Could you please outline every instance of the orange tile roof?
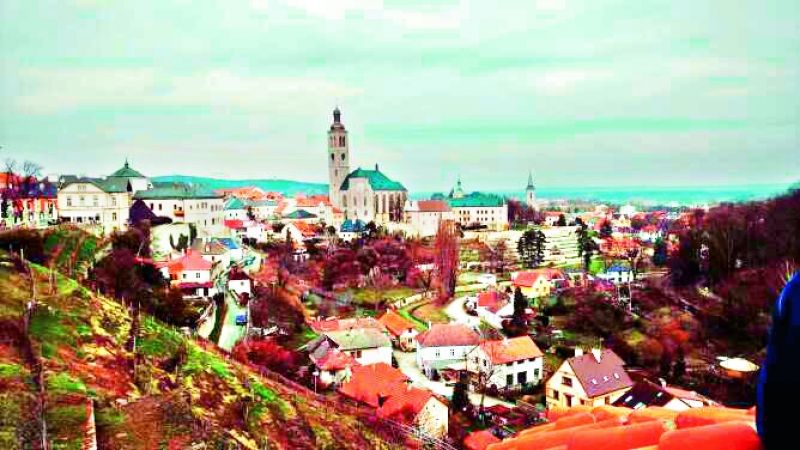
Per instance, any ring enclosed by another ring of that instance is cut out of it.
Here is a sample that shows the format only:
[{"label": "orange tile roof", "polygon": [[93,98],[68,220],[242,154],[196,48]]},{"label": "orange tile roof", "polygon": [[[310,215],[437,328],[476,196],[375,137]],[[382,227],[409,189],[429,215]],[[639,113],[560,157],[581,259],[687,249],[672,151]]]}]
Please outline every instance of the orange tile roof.
[{"label": "orange tile roof", "polygon": [[422,347],[470,346],[474,346],[479,344],[479,337],[477,333],[464,325],[458,324],[433,324],[430,329],[418,335],[416,339]]},{"label": "orange tile roof", "polygon": [[212,269],[212,263],[202,258],[201,254],[191,249],[189,249],[182,257],[173,260],[168,263],[169,271],[172,274],[177,274],[185,270],[198,271],[207,271]]},{"label": "orange tile roof", "polygon": [[495,436],[488,430],[482,430],[480,431],[472,432],[464,439],[463,443],[465,450],[485,450],[489,445],[500,442],[501,440]]},{"label": "orange tile roof", "polygon": [[414,323],[403,317],[393,310],[387,310],[378,320],[393,336],[399,336],[410,329],[414,329]]},{"label": "orange tile roof", "polygon": [[319,369],[327,371],[336,371],[359,365],[359,364],[352,356],[337,349],[333,349],[325,354],[324,356],[315,361],[315,364]]},{"label": "orange tile roof", "polygon": [[495,313],[507,304],[509,300],[506,295],[495,290],[490,290],[479,293],[478,297],[477,306],[482,307],[491,312]]},{"label": "orange tile roof", "polygon": [[[730,450],[761,450],[762,446],[754,427],[754,417],[749,410],[711,407],[692,409],[678,413],[670,410],[667,416],[662,408],[646,408],[634,411],[626,408],[602,406],[593,409],[584,406],[567,409],[553,409],[547,415],[554,422],[524,430],[516,436],[488,446],[488,450],[522,449],[529,450],[557,448],[567,450],[625,450],[636,449],[667,450],[721,449]],[[646,414],[650,410],[655,414]]]},{"label": "orange tile roof", "polygon": [[446,212],[450,210],[449,205],[445,202],[441,200],[419,200],[418,203],[418,207],[420,212]]},{"label": "orange tile roof", "polygon": [[352,329],[369,328],[374,328],[380,330],[384,330],[383,324],[371,317],[355,317],[357,318],[339,319],[318,319],[310,322],[309,325],[315,332],[319,333],[329,331],[336,331]]},{"label": "orange tile roof", "polygon": [[495,366],[517,361],[542,357],[543,353],[529,336],[522,336],[508,339],[493,341],[485,341],[480,344],[480,347],[489,358]]},{"label": "orange tile roof", "polygon": [[352,375],[349,381],[340,386],[339,391],[342,394],[350,398],[367,404],[374,407],[379,407],[379,398],[387,398],[397,392],[401,392],[406,390],[408,377],[399,370],[385,363],[378,363],[364,366],[357,366],[352,368]]},{"label": "orange tile roof", "polygon": [[395,420],[402,423],[411,424],[419,413],[433,396],[432,391],[407,386],[404,390],[397,390],[378,408],[377,413],[378,417]]}]

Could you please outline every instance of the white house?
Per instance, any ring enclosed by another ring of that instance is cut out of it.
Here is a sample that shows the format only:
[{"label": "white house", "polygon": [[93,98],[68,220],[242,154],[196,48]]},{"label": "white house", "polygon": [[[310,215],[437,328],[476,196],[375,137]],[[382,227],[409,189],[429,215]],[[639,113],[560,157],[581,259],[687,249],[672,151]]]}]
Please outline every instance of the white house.
[{"label": "white house", "polygon": [[605,272],[597,274],[597,277],[603,280],[609,281],[615,284],[628,283],[634,281],[634,275],[632,269],[618,265],[613,266],[608,268]]},{"label": "white house", "polygon": [[185,183],[171,182],[155,182],[150,189],[137,191],[132,198],[143,201],[155,215],[169,218],[175,223],[185,223],[193,225],[209,234],[213,234],[221,232],[223,228],[224,216],[223,210],[224,200],[222,196],[204,188]]},{"label": "white house", "polygon": [[393,338],[393,342],[402,350],[409,351],[414,348],[414,339],[419,333],[416,328],[414,323],[403,317],[394,310],[387,310],[378,320],[389,332]]},{"label": "white house", "polygon": [[416,236],[423,237],[435,236],[438,231],[439,225],[442,220],[455,220],[455,216],[448,203],[442,200],[425,200],[415,201],[409,200],[405,202],[404,210],[406,223],[410,225],[413,232]]},{"label": "white house", "polygon": [[219,242],[211,241],[204,241],[200,239],[196,239],[192,246],[193,250],[201,255],[203,259],[211,263],[214,270],[221,270],[230,266],[231,256],[227,248]]},{"label": "white house", "polygon": [[419,368],[430,378],[434,372],[455,363],[463,362],[468,352],[479,344],[479,336],[475,331],[465,325],[457,324],[433,324],[428,330],[418,335],[416,339],[416,362]]},{"label": "white house", "polygon": [[392,356],[392,345],[389,336],[383,331],[373,328],[357,328],[332,331],[327,331],[308,344],[309,351],[319,358],[329,351],[336,349],[353,357],[359,364],[364,365],[379,363],[391,364]]},{"label": "white house", "polygon": [[232,197],[225,202],[224,207],[224,220],[240,220],[244,221],[249,219],[247,205],[244,201],[235,197]]},{"label": "white house", "polygon": [[486,378],[486,387],[493,386],[499,389],[518,388],[530,384],[537,384],[542,381],[543,373],[543,354],[528,335],[514,338],[492,341],[484,341],[470,352],[467,359],[467,370],[474,376],[481,376]]},{"label": "white house", "polygon": [[511,317],[514,311],[513,303],[507,294],[494,290],[490,290],[479,293],[475,305],[475,311],[479,317],[488,323],[493,327],[501,330],[503,321]]},{"label": "white house", "polygon": [[228,276],[228,289],[240,296],[243,294],[252,295],[252,287],[253,283],[251,278],[244,272],[240,270],[232,270]]},{"label": "white house", "polygon": [[132,197],[137,191],[149,189],[152,185],[149,179],[137,171],[131,168],[126,160],[123,167],[107,177],[103,178],[91,178],[66,175],[59,178],[59,187],[57,195],[57,206],[61,220],[81,225],[98,226],[104,234],[109,234],[116,230],[122,230],[127,227]]},{"label": "white house", "polygon": [[449,409],[447,403],[429,390],[409,386],[404,389],[396,389],[377,410],[378,417],[404,423],[413,427],[428,436],[438,439],[443,439],[447,437],[449,420]]},{"label": "white house", "polygon": [[363,236],[366,231],[366,225],[361,219],[348,219],[342,223],[337,234],[340,239],[345,242],[350,242]]},{"label": "white house", "polygon": [[452,211],[456,221],[464,227],[479,226],[498,231],[508,228],[508,209],[507,204],[502,197],[495,195],[476,192],[465,194],[462,188],[460,178],[456,186],[450,193],[446,199]]},{"label": "white house", "polygon": [[253,214],[257,220],[264,220],[272,218],[275,215],[278,203],[274,200],[257,200],[251,202],[251,208]]},{"label": "white house", "polygon": [[551,408],[555,406],[570,407],[579,405],[596,406],[613,403],[627,392],[634,385],[624,367],[624,361],[610,349],[593,349],[585,355],[581,349],[576,349],[575,356],[564,361],[555,373],[547,380],[545,393],[547,407]]},{"label": "white house", "polygon": [[190,249],[181,257],[168,262],[162,270],[170,281],[170,285],[179,289],[184,293],[184,297],[190,298],[197,297],[211,297],[217,293],[212,277],[212,263],[204,259],[201,254],[191,249]]}]

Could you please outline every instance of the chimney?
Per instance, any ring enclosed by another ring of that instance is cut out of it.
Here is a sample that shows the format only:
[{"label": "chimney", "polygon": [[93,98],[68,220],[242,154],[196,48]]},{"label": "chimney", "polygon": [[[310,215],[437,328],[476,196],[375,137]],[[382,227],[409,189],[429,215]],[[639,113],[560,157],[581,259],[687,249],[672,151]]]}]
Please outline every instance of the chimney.
[{"label": "chimney", "polygon": [[582,348],[576,346],[574,350],[575,350],[575,352],[574,356],[577,357],[583,356],[583,352],[584,353]]},{"label": "chimney", "polygon": [[600,348],[593,348],[592,347],[591,352],[598,364],[599,363],[601,362],[601,354],[602,352]]},{"label": "chimney", "polygon": [[667,387],[667,383],[665,379],[663,378],[658,378],[659,383],[662,388],[666,388]]}]

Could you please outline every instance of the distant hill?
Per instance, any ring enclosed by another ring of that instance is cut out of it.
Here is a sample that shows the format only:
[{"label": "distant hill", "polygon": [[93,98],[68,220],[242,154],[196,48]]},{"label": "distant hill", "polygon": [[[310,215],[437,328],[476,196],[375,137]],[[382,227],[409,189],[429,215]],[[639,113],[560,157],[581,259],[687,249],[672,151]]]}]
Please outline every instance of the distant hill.
[{"label": "distant hill", "polygon": [[267,191],[275,191],[287,196],[292,196],[298,193],[311,195],[328,193],[328,185],[321,183],[315,183],[276,179],[250,179],[236,180],[201,177],[181,175],[168,175],[166,176],[151,177],[153,181],[164,182],[183,182],[201,185],[211,189],[221,189],[251,186],[255,186]]}]

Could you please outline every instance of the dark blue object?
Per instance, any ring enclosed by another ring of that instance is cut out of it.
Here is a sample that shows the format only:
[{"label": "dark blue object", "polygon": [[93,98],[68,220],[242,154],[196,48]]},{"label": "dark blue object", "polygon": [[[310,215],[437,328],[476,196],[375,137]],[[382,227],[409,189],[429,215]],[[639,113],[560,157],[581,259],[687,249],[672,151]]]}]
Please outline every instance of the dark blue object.
[{"label": "dark blue object", "polygon": [[241,315],[237,315],[235,320],[237,325],[246,325],[247,323],[247,318],[246,314],[239,314]]},{"label": "dark blue object", "polygon": [[798,421],[797,412],[800,406],[800,273],[796,273],[784,288],[775,305],[773,313],[773,322],[770,331],[766,357],[759,375],[757,390],[757,428],[766,449],[783,448],[790,443],[796,444]]}]

